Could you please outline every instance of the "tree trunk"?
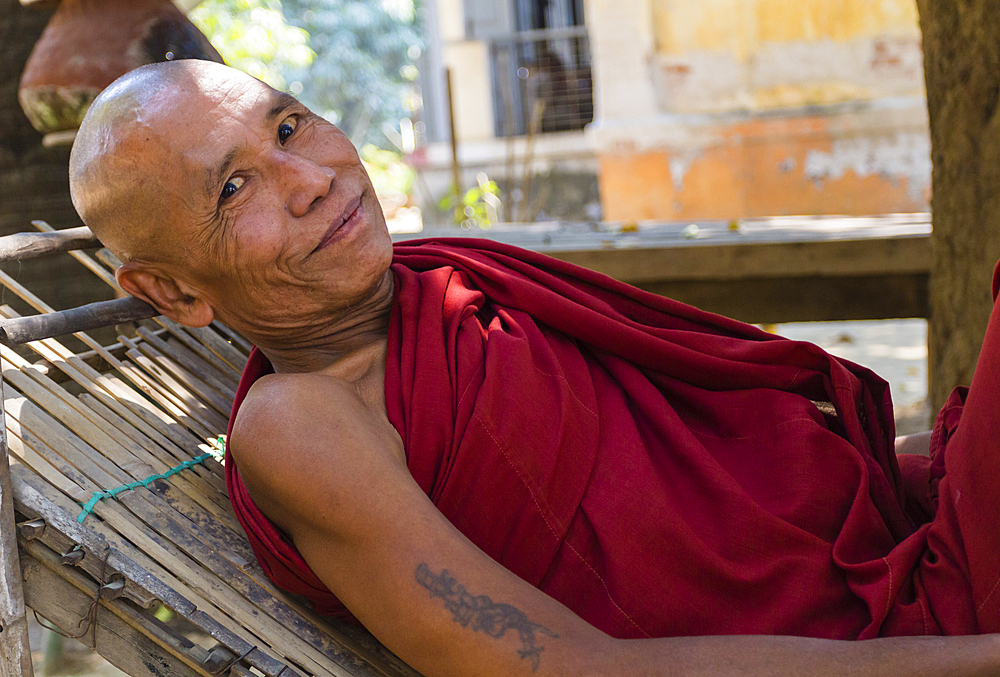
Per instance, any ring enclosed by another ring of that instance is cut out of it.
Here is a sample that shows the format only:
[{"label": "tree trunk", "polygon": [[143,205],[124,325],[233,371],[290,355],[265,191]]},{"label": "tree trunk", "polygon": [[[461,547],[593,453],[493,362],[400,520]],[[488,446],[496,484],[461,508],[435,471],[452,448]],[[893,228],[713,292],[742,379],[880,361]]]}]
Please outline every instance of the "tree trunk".
[{"label": "tree trunk", "polygon": [[923,43],[932,146],[932,207],[933,221],[929,340],[930,399],[935,411],[941,406],[954,386],[970,382],[992,306],[990,285],[993,269],[1000,256],[1000,49],[1000,34],[996,17],[1000,16],[1000,0],[918,0]]}]

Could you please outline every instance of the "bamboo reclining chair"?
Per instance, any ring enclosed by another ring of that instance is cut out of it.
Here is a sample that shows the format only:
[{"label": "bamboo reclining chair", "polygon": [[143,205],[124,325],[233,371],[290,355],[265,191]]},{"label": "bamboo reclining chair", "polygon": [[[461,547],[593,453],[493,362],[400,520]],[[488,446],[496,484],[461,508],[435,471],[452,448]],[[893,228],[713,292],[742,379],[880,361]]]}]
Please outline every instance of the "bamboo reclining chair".
[{"label": "bamboo reclining chair", "polygon": [[[271,677],[417,675],[360,628],[320,618],[299,601],[274,588],[257,564],[228,502],[220,450],[239,375],[250,347],[244,338],[220,324],[200,329],[188,329],[156,315],[151,307],[129,296],[58,313],[1,270],[0,282],[42,314],[21,318],[8,306],[0,306],[0,356],[9,477],[0,451],[0,675],[30,675],[24,606],[65,633],[95,648],[105,659],[133,677],[256,675]],[[0,237],[0,262],[66,250],[116,290],[113,255],[103,249],[93,257],[79,250],[101,247],[86,227],[56,231],[37,221],[40,232]],[[84,332],[115,323],[128,323],[117,344],[104,346]],[[153,614],[162,605],[187,622],[196,632],[182,633]],[[73,333],[89,349],[75,352],[53,337]]]}]

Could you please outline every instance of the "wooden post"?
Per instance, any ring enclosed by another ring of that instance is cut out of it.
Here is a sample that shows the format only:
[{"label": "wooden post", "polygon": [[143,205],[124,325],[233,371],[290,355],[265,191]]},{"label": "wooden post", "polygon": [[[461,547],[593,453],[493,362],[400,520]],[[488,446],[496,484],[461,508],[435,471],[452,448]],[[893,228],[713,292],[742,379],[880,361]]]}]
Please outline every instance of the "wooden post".
[{"label": "wooden post", "polygon": [[452,173],[455,202],[454,210],[456,223],[460,223],[464,218],[462,198],[463,194],[460,179],[460,168],[458,156],[458,144],[455,119],[455,111],[451,69],[447,68],[445,73],[450,131],[450,137],[452,164]]},{"label": "wooden post", "polygon": [[0,378],[0,677],[31,677],[33,674],[16,537],[11,478],[9,468],[5,415],[3,407],[3,386]]}]

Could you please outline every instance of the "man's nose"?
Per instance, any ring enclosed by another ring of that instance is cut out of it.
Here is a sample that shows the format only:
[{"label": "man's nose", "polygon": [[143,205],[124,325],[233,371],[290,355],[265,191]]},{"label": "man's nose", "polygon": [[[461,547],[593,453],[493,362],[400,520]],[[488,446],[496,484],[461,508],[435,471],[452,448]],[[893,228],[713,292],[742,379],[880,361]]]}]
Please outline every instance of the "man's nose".
[{"label": "man's nose", "polygon": [[313,205],[320,201],[333,190],[333,184],[337,173],[331,168],[323,166],[300,156],[287,154],[281,164],[282,177],[287,184],[286,203],[287,208],[292,215],[296,217],[303,216],[309,212]]}]

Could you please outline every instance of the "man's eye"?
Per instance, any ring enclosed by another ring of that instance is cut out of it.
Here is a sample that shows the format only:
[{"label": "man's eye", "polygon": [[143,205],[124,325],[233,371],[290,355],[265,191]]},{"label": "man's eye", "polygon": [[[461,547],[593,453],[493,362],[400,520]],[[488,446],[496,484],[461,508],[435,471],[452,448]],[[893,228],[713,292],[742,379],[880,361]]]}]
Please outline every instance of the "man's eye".
[{"label": "man's eye", "polygon": [[293,133],[297,125],[297,119],[293,117],[289,117],[280,124],[278,128],[278,137],[279,143],[283,145]]},{"label": "man's eye", "polygon": [[245,179],[241,177],[233,177],[224,184],[221,194],[221,200],[225,200],[232,196],[245,183]]}]

